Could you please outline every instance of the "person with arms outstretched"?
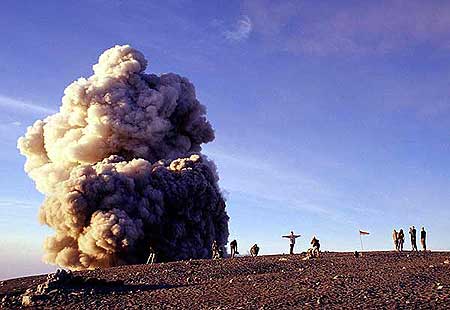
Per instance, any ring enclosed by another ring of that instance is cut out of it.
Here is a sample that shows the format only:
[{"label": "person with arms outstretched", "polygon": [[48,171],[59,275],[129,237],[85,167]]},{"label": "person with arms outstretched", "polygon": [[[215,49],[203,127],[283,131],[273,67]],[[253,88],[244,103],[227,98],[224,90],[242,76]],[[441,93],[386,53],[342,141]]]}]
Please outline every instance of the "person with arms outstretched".
[{"label": "person with arms outstretched", "polygon": [[290,235],[285,235],[281,237],[284,238],[289,238],[290,244],[290,254],[294,254],[294,250],[295,242],[296,238],[300,237],[302,235],[295,235],[293,231],[291,231]]}]

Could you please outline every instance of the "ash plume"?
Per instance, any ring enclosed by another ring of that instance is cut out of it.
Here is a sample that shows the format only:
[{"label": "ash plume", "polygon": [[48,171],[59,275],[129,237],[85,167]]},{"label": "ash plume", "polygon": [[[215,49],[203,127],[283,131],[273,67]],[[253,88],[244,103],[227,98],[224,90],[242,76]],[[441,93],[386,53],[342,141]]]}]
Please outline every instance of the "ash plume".
[{"label": "ash plume", "polygon": [[142,53],[127,45],[114,47],[104,52],[93,67],[94,75],[76,80],[65,89],[59,112],[44,119],[36,121],[18,141],[18,149],[26,157],[25,170],[35,182],[37,189],[46,196],[39,212],[40,222],[54,228],[55,235],[48,237],[44,244],[46,262],[73,269],[83,269],[145,262],[149,244],[157,251],[158,258],[165,261],[208,257],[213,239],[221,245],[226,244],[228,236],[228,219],[224,199],[218,186],[218,177],[214,163],[201,154],[201,144],[214,140],[214,132],[206,117],[206,109],[196,98],[194,86],[185,78],[172,73],[157,75],[144,73],[147,63]]}]

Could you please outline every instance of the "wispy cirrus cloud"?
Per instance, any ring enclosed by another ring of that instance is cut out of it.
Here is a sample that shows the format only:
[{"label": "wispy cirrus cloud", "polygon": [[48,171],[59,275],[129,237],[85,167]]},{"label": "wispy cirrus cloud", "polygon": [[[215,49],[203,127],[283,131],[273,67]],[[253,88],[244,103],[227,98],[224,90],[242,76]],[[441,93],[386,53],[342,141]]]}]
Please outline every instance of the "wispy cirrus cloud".
[{"label": "wispy cirrus cloud", "polygon": [[10,209],[35,209],[39,204],[39,202],[33,201],[24,200],[11,198],[12,199],[4,198],[0,200],[0,208],[1,210]]},{"label": "wispy cirrus cloud", "polygon": [[[224,149],[213,147],[204,151],[218,165],[222,182],[221,187],[225,188],[229,199],[240,199],[244,198],[260,208],[276,211],[287,210],[303,212],[317,217],[323,220],[332,220],[338,223],[358,227],[358,217],[372,217],[381,215],[381,210],[370,205],[356,193],[347,193],[327,182],[318,176],[306,173],[299,167],[274,161],[267,158],[242,153],[231,148]],[[325,162],[320,160],[322,165],[329,166],[337,163]],[[378,197],[384,193],[371,193]]]},{"label": "wispy cirrus cloud", "polygon": [[0,106],[9,110],[18,110],[22,111],[26,113],[41,114],[51,114],[57,112],[55,109],[53,109],[26,101],[5,96],[1,95],[0,96]]},{"label": "wispy cirrus cloud", "polygon": [[334,54],[387,54],[420,46],[424,44],[436,49],[450,49],[450,3],[433,1],[404,0],[388,1],[351,3],[339,2],[329,5],[321,5],[311,4],[304,1],[282,1],[282,2],[247,0],[242,7],[242,13],[248,15],[253,22],[253,31],[261,37],[263,41],[274,49],[297,54],[327,55]]},{"label": "wispy cirrus cloud", "polygon": [[242,15],[239,19],[232,30],[228,30],[224,32],[225,38],[230,41],[233,42],[237,42],[247,40],[250,35],[252,31],[253,27],[253,25],[251,19],[246,15]]}]

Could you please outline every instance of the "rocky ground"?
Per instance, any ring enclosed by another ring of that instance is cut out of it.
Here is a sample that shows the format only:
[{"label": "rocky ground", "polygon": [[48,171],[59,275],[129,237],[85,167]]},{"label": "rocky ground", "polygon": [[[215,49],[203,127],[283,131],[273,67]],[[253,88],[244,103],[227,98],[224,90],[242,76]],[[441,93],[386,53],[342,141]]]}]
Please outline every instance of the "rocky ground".
[{"label": "rocky ground", "polygon": [[450,252],[416,253],[372,252],[356,259],[352,253],[324,253],[320,259],[303,260],[304,255],[283,255],[214,260],[196,260],[161,264],[124,266],[107,269],[78,272],[71,274],[63,273],[14,279],[0,282],[1,309],[11,309],[28,307],[44,309],[53,308],[77,309],[260,309],[338,308],[415,309],[450,309]]}]

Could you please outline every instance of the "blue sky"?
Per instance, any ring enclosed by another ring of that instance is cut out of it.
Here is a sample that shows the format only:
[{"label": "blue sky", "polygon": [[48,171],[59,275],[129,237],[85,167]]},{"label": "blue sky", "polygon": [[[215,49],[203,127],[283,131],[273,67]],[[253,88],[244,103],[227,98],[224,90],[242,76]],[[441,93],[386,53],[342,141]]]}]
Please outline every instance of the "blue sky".
[{"label": "blue sky", "polygon": [[325,250],[356,250],[359,246],[358,228],[371,231],[365,239],[367,249],[391,249],[391,232],[394,227],[425,226],[429,233],[429,248],[450,250],[448,230],[450,222],[450,3],[443,1],[382,1],[376,2],[346,1],[284,1],[280,4],[273,1],[45,1],[5,1],[0,4],[0,161],[0,231],[1,235],[0,278],[45,272],[54,269],[40,262],[42,241],[52,231],[38,224],[37,211],[43,198],[23,171],[24,159],[16,149],[16,141],[34,121],[57,110],[65,87],[80,76],[88,76],[102,51],[117,44],[130,44],[144,53],[149,61],[147,72],[175,72],[187,77],[195,84],[200,101],[207,106],[209,118],[216,130],[216,140],[204,147],[204,152],[216,161],[228,202],[231,238],[238,239],[241,254],[257,241],[263,253],[287,253],[288,243],[279,237],[292,230],[303,235],[297,249],[304,250],[313,234],[318,236]]}]

